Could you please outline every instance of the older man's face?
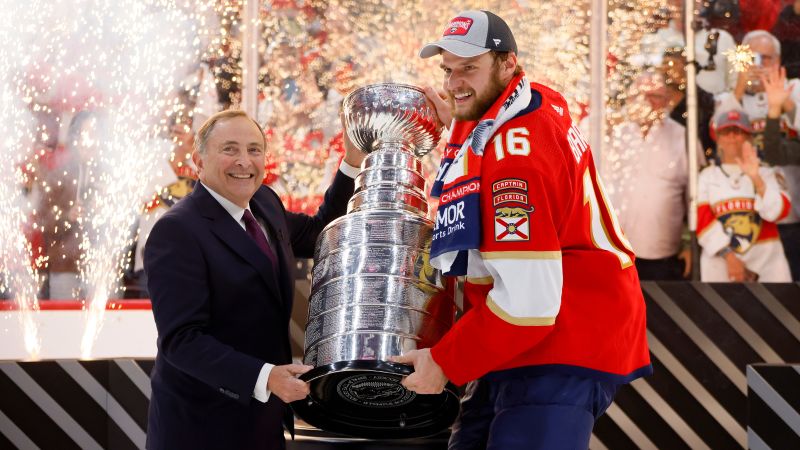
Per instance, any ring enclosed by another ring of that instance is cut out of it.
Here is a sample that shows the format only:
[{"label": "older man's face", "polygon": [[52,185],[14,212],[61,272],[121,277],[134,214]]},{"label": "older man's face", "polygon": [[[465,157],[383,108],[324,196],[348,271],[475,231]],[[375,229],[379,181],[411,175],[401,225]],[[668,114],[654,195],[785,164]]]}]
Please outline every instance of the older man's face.
[{"label": "older man's face", "polygon": [[193,159],[199,170],[199,179],[208,187],[242,208],[246,208],[250,200],[263,182],[265,171],[265,158],[264,137],[258,128],[248,117],[234,117],[217,122],[207,140],[205,154],[194,153]]},{"label": "older man's face", "polygon": [[780,63],[780,56],[772,41],[766,37],[762,36],[752,40],[748,44],[752,52],[760,55],[761,61],[761,67],[766,68],[770,68],[778,66]]},{"label": "older man's face", "polygon": [[780,55],[770,39],[766,37],[758,37],[748,42],[751,51],[755,54],[759,54],[760,64],[754,64],[750,66],[745,74],[748,85],[748,89],[752,92],[760,92],[764,90],[760,80],[761,76],[767,73],[769,69],[780,65]]}]

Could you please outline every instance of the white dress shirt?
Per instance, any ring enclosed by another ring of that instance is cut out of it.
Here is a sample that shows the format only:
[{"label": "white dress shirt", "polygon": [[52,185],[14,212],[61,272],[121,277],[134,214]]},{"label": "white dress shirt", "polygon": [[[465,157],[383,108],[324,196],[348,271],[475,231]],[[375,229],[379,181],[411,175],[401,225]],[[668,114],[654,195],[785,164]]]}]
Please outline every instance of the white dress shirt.
[{"label": "white dress shirt", "polygon": [[618,215],[621,228],[629,240],[637,256],[646,259],[660,259],[675,256],[681,250],[681,236],[687,208],[688,160],[685,142],[685,127],[668,117],[652,126],[647,135],[643,137],[640,125],[630,122],[621,124],[613,130],[611,143],[602,157],[601,174],[611,201]]}]

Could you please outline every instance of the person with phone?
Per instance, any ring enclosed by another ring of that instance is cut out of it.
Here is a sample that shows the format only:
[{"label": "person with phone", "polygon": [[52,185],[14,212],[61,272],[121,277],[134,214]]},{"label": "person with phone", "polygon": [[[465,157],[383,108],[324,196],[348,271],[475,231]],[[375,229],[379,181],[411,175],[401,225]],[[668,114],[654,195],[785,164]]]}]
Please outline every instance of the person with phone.
[{"label": "person with phone", "polygon": [[[751,120],[752,142],[757,152],[762,152],[765,162],[777,165],[785,182],[787,191],[790,197],[800,201],[800,166],[786,161],[780,161],[773,156],[797,141],[800,128],[800,113],[796,110],[800,102],[800,80],[781,77],[781,42],[765,30],[755,30],[744,36],[742,43],[748,46],[754,55],[753,64],[741,75],[734,91],[719,94],[716,99],[715,117],[730,110],[743,110]],[[800,202],[796,201],[789,213],[778,225],[779,233],[792,273],[792,280],[800,281]],[[766,145],[774,136],[776,126],[780,136],[777,144]]]}]

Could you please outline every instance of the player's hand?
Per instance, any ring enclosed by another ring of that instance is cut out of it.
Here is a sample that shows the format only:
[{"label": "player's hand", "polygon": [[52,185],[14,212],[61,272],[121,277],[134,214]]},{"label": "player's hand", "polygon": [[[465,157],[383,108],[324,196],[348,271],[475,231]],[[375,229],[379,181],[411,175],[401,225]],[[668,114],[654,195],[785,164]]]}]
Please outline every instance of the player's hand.
[{"label": "player's hand", "polygon": [[342,128],[342,135],[343,145],[345,149],[344,162],[354,167],[360,167],[367,154],[357,148],[355,144],[350,139],[348,134],[343,112],[340,108],[339,116]]},{"label": "player's hand", "polygon": [[448,380],[441,368],[434,360],[431,355],[429,348],[419,350],[413,350],[400,356],[393,356],[388,359],[393,362],[414,365],[415,372],[405,378],[401,383],[408,390],[421,394],[438,394],[442,392]]},{"label": "player's hand", "polygon": [[438,91],[434,88],[430,86],[426,86],[424,89],[428,104],[435,110],[439,121],[439,130],[443,127],[448,128],[453,120],[451,107],[447,100],[447,96],[444,92]]},{"label": "player's hand", "polygon": [[310,392],[308,384],[296,377],[310,371],[314,366],[295,364],[287,364],[289,365],[274,366],[270,372],[267,383],[267,390],[276,395],[282,400],[287,403],[305,398]]},{"label": "player's hand", "polygon": [[728,252],[725,256],[729,278],[729,281],[734,282],[739,282],[750,281],[747,274],[748,270],[746,269],[745,264],[732,252]]}]

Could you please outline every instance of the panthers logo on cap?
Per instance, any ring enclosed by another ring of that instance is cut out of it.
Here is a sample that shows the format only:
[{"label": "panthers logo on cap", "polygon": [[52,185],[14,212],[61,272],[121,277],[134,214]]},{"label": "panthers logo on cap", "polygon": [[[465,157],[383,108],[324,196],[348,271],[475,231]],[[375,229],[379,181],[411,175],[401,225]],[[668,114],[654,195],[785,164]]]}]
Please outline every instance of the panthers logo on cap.
[{"label": "panthers logo on cap", "polygon": [[459,35],[460,36],[466,35],[473,23],[472,19],[464,17],[457,17],[452,19],[450,23],[444,31],[443,36]]}]

